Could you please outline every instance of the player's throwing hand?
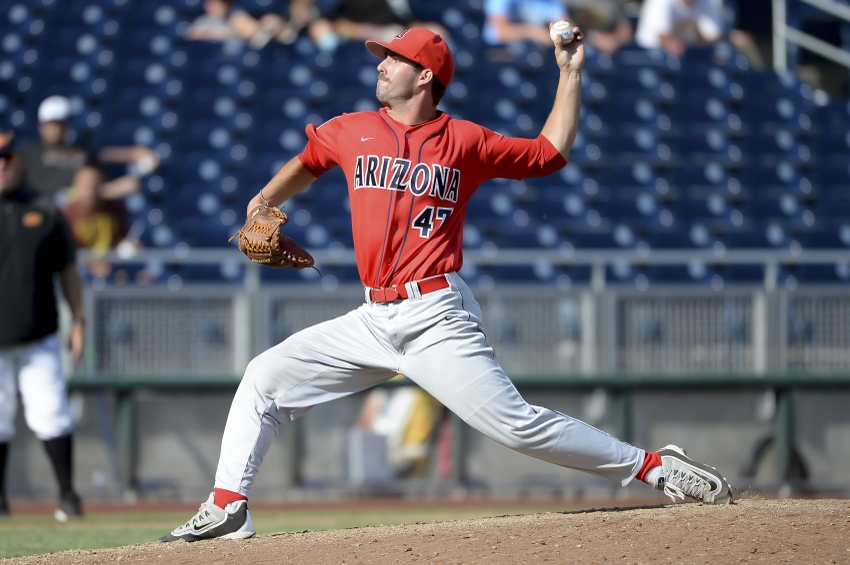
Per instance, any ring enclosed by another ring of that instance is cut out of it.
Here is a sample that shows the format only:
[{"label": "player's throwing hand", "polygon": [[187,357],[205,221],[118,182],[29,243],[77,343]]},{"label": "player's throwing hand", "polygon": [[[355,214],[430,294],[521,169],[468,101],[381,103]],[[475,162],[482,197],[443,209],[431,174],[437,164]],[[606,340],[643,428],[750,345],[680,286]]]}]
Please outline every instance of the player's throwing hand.
[{"label": "player's throwing hand", "polygon": [[[577,27],[573,27],[574,37],[572,41],[568,42],[555,41],[554,44],[556,58],[559,66],[562,71],[580,71],[584,64],[585,59],[584,44],[584,36],[582,31]],[[550,30],[556,24],[550,23]]]}]

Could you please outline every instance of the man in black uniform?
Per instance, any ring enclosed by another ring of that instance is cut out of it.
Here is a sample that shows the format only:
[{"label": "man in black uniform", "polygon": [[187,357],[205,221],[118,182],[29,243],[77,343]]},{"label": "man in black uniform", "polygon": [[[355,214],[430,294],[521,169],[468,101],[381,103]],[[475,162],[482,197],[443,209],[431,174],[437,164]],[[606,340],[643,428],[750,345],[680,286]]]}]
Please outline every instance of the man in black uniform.
[{"label": "man in black uniform", "polygon": [[80,501],[72,485],[72,435],[73,423],[68,403],[65,376],[61,364],[57,306],[54,291],[54,275],[58,275],[64,296],[74,317],[69,342],[74,361],[80,358],[84,344],[84,322],[81,297],[81,283],[75,260],[75,249],[70,232],[59,210],[49,197],[36,195],[22,185],[23,163],[14,149],[12,133],[0,133],[0,516],[9,515],[5,494],[5,466],[9,442],[13,436],[18,391],[21,395],[27,425],[44,444],[59,483],[60,503],[55,515],[58,521],[66,521],[69,517],[81,515]]}]

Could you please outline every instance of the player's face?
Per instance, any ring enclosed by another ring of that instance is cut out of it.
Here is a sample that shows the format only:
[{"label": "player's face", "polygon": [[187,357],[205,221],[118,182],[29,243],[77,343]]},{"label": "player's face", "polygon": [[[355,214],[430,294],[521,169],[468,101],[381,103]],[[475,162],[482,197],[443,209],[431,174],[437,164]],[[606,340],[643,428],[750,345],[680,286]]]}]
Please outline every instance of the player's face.
[{"label": "player's face", "polygon": [[387,55],[377,68],[379,72],[376,89],[376,98],[386,106],[392,106],[393,103],[411,99],[415,93],[421,70],[416,64],[401,56],[387,51]]}]

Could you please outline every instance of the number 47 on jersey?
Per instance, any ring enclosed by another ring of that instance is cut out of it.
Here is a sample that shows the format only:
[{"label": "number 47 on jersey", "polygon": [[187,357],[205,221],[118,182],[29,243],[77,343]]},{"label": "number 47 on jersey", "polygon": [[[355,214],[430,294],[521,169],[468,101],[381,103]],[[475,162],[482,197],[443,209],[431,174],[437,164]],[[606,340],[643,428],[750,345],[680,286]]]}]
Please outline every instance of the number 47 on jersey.
[{"label": "number 47 on jersey", "polygon": [[435,222],[440,222],[441,225],[453,212],[453,208],[445,207],[440,207],[426,206],[412,222],[412,227],[418,230],[421,238],[428,238],[435,228]]}]

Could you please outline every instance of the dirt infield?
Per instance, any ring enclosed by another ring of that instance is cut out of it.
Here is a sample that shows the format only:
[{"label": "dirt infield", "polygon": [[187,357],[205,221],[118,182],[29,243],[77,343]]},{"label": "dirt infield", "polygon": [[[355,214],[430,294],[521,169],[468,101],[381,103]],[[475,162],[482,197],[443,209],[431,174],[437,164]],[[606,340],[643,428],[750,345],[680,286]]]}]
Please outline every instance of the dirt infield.
[{"label": "dirt infield", "polygon": [[167,565],[203,563],[302,564],[432,563],[449,564],[470,563],[503,564],[554,562],[563,563],[740,563],[744,562],[850,564],[850,500],[776,500],[746,499],[729,506],[707,506],[691,504],[624,509],[614,508],[566,513],[551,513],[410,525],[313,532],[268,534],[249,540],[162,544],[150,543],[105,550],[75,550],[54,554],[10,559],[2,564],[95,564],[158,563]]}]

